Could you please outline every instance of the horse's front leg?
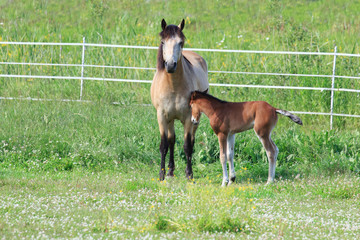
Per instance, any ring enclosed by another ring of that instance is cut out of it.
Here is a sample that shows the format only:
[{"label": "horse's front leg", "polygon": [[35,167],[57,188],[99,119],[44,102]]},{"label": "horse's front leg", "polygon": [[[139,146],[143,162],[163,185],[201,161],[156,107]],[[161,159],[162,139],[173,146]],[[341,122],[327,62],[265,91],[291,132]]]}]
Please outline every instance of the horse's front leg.
[{"label": "horse's front leg", "polygon": [[185,122],[184,127],[184,150],[187,162],[187,166],[185,171],[187,179],[191,180],[193,179],[192,162],[192,157],[194,142],[194,137],[192,134],[192,129],[193,125],[190,118]]},{"label": "horse's front leg", "polygon": [[218,136],[220,151],[220,161],[222,165],[223,173],[223,178],[222,185],[223,187],[227,185],[229,181],[229,180],[226,163],[227,161],[227,137],[225,134],[219,133]]},{"label": "horse's front leg", "polygon": [[165,179],[166,170],[165,169],[165,161],[169,146],[168,137],[168,126],[167,121],[162,115],[158,113],[158,121],[161,139],[160,147],[161,159],[161,165],[159,175],[159,180],[162,181]]},{"label": "horse's front leg", "polygon": [[169,173],[168,171],[168,176],[173,177],[174,175],[175,166],[174,159],[174,152],[175,138],[174,121],[173,121],[169,123],[168,128],[168,135],[169,151],[170,149],[169,156],[169,162],[168,167]]}]

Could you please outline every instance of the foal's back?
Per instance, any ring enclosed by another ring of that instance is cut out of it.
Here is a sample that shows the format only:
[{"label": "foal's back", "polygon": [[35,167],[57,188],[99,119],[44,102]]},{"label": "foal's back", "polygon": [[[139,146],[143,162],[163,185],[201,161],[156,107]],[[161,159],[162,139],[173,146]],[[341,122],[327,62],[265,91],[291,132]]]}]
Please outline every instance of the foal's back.
[{"label": "foal's back", "polygon": [[217,109],[216,119],[214,119],[213,124],[217,126],[218,130],[223,132],[227,130],[232,133],[236,133],[248,130],[252,128],[258,129],[267,126],[272,129],[275,125],[277,121],[276,109],[266,102],[262,101],[251,101],[247,102],[221,102]]}]

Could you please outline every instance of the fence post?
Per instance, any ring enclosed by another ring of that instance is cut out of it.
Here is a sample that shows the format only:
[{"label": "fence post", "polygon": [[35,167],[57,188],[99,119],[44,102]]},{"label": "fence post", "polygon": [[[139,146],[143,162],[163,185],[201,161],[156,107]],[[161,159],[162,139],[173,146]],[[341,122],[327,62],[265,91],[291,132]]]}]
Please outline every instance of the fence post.
[{"label": "fence post", "polygon": [[84,80],[83,82],[84,72],[84,66],[85,50],[85,37],[83,37],[83,42],[82,55],[82,59],[81,74],[81,81],[80,96],[80,100],[82,100],[83,88],[83,84]]},{"label": "fence post", "polygon": [[330,130],[334,129],[333,128],[333,114],[334,98],[334,87],[335,79],[336,59],[337,47],[335,44],[334,51],[333,70],[332,77],[331,94],[331,98],[330,115]]}]

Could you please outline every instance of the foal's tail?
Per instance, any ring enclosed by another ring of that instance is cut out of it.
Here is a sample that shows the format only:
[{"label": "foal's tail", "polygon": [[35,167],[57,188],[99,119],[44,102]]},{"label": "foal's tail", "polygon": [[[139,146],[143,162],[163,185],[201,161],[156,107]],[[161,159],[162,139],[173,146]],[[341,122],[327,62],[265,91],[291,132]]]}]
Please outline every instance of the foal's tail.
[{"label": "foal's tail", "polygon": [[298,124],[300,125],[304,125],[303,124],[300,118],[297,116],[285,110],[277,109],[276,108],[276,113],[278,113],[288,117],[293,121]]}]

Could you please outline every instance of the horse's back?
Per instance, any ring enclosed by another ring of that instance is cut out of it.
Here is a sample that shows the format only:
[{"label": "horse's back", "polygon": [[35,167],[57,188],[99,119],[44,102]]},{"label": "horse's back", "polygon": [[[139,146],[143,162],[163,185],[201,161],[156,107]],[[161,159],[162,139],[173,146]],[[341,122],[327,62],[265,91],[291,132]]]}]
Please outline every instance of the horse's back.
[{"label": "horse's back", "polygon": [[208,77],[208,71],[206,62],[203,57],[196,53],[191,51],[188,51],[184,50],[183,52],[183,56],[188,60],[192,67],[196,76],[197,85],[195,90],[204,91],[209,88]]},{"label": "horse's back", "polygon": [[203,71],[207,73],[207,66],[206,62],[203,57],[202,57],[198,54],[194,52],[185,50],[183,52],[184,57],[195,67],[201,68]]}]

